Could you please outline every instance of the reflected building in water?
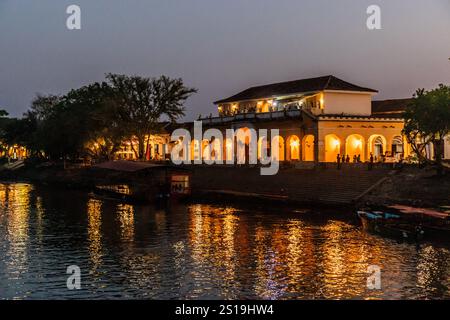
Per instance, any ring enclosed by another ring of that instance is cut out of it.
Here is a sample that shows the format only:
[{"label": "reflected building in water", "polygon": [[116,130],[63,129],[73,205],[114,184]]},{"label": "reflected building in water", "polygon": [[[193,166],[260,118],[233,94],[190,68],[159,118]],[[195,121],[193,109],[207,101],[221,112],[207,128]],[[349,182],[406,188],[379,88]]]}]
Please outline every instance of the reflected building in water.
[{"label": "reflected building in water", "polygon": [[[283,208],[275,210],[204,204],[180,205],[164,208],[134,205],[94,198],[85,194],[60,190],[56,191],[24,184],[0,184],[0,276],[0,288],[15,288],[1,292],[0,296],[12,298],[39,297],[99,297],[195,299],[200,298],[249,299],[338,299],[359,298],[363,299],[434,298],[450,297],[450,253],[447,247],[425,243],[418,245],[401,243],[364,233],[358,226],[313,212],[295,213]],[[73,293],[58,289],[66,280],[66,266],[78,264],[83,272],[83,290]],[[369,265],[379,265],[382,272],[382,289],[377,291],[366,289]]]}]

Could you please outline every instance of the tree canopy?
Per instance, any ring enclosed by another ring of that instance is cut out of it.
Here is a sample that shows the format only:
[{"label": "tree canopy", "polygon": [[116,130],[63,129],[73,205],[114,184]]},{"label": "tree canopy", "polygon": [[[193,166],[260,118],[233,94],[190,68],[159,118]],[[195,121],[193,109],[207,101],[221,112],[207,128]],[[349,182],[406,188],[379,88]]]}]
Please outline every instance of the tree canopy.
[{"label": "tree canopy", "polygon": [[431,161],[425,157],[424,150],[426,145],[433,144],[435,162],[441,167],[443,155],[444,141],[445,137],[450,134],[450,86],[446,86],[442,84],[438,88],[428,91],[419,88],[415,93],[413,101],[406,109],[404,113],[405,124],[403,132],[406,138],[419,158],[421,162]]},{"label": "tree canopy", "polygon": [[159,124],[161,117],[165,116],[169,121],[174,122],[184,115],[184,102],[197,90],[193,88],[189,88],[184,86],[182,79],[171,79],[165,76],[158,78],[145,78],[137,76],[129,76],[114,74],[107,74],[108,84],[113,92],[113,100],[118,108],[118,121],[126,130],[129,140],[137,139],[138,143],[138,150],[134,150],[137,158],[142,159],[145,157],[146,150],[144,150],[145,140],[150,138],[150,134],[154,133],[159,129]]},{"label": "tree canopy", "polygon": [[157,78],[148,78],[137,76],[130,76],[115,74],[106,74],[106,81],[92,83],[59,96],[38,94],[33,100],[30,108],[21,119],[3,118],[8,114],[0,112],[0,139],[8,145],[19,144],[26,147],[36,156],[44,156],[53,159],[74,159],[87,154],[93,157],[104,159],[109,159],[120,147],[125,140],[138,142],[137,150],[134,150],[137,158],[143,159],[146,153],[144,149],[145,139],[149,139],[150,134],[158,133],[160,122],[163,117],[173,122],[184,115],[184,103],[196,89],[186,87],[181,79],[174,79],[164,76]]}]

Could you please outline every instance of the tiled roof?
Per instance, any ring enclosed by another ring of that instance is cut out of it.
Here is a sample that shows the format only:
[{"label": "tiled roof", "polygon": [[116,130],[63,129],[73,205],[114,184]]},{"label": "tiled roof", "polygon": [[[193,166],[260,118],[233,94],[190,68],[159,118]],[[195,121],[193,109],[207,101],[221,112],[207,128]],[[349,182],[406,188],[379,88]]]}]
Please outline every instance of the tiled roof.
[{"label": "tiled roof", "polygon": [[314,92],[326,90],[352,91],[365,92],[377,92],[376,90],[355,85],[330,75],[321,77],[306,79],[284,82],[265,85],[250,88],[228,98],[214,102],[216,104],[235,102],[246,100],[251,100],[276,97],[302,93]]},{"label": "tiled roof", "polygon": [[397,115],[397,116],[401,117],[406,108],[413,100],[412,98],[408,98],[404,99],[394,99],[379,101],[372,101],[372,114],[379,116],[393,116]]}]

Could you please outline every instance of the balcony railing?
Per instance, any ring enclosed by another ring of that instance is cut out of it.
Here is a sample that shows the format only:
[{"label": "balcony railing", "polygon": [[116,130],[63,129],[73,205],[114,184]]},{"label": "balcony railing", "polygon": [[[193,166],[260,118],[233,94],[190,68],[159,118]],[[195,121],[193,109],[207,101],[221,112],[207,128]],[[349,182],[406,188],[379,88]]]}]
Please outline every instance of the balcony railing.
[{"label": "balcony railing", "polygon": [[204,118],[200,118],[199,121],[201,121],[205,124],[219,124],[232,122],[236,121],[251,120],[268,120],[275,119],[273,120],[288,118],[293,118],[300,117],[302,113],[302,110],[286,110],[282,111],[277,111],[261,113],[244,113],[236,114],[232,116],[214,117]]}]

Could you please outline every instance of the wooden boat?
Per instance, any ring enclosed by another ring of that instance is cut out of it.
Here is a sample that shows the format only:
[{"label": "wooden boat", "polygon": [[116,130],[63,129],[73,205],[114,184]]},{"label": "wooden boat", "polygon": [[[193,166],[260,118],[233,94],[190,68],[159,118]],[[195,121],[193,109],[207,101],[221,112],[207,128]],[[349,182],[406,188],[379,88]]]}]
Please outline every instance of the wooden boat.
[{"label": "wooden boat", "polygon": [[397,212],[406,216],[407,215],[419,217],[424,218],[445,219],[449,219],[449,214],[444,212],[439,211],[432,209],[422,208],[418,208],[409,206],[401,205],[394,205],[387,207],[390,209],[396,210]]},{"label": "wooden boat", "polygon": [[426,208],[418,208],[401,205],[394,205],[383,209],[382,211],[372,211],[374,210],[359,211],[358,215],[362,222],[364,229],[381,234],[402,236],[403,238],[420,240],[425,237],[439,239],[446,238],[450,238],[450,216],[448,213]]},{"label": "wooden boat", "polygon": [[432,209],[424,208],[417,208],[408,206],[396,205],[394,206],[390,206],[390,208],[395,209],[401,214],[403,218],[411,223],[419,224],[420,223],[423,229],[426,233],[428,238],[442,239],[446,239],[450,238],[450,217],[449,213]]},{"label": "wooden boat", "polygon": [[363,229],[369,232],[389,237],[398,238],[411,241],[417,241],[422,239],[425,233],[420,225],[415,225],[405,222],[399,214],[377,211],[358,211],[358,216],[363,224]]}]

